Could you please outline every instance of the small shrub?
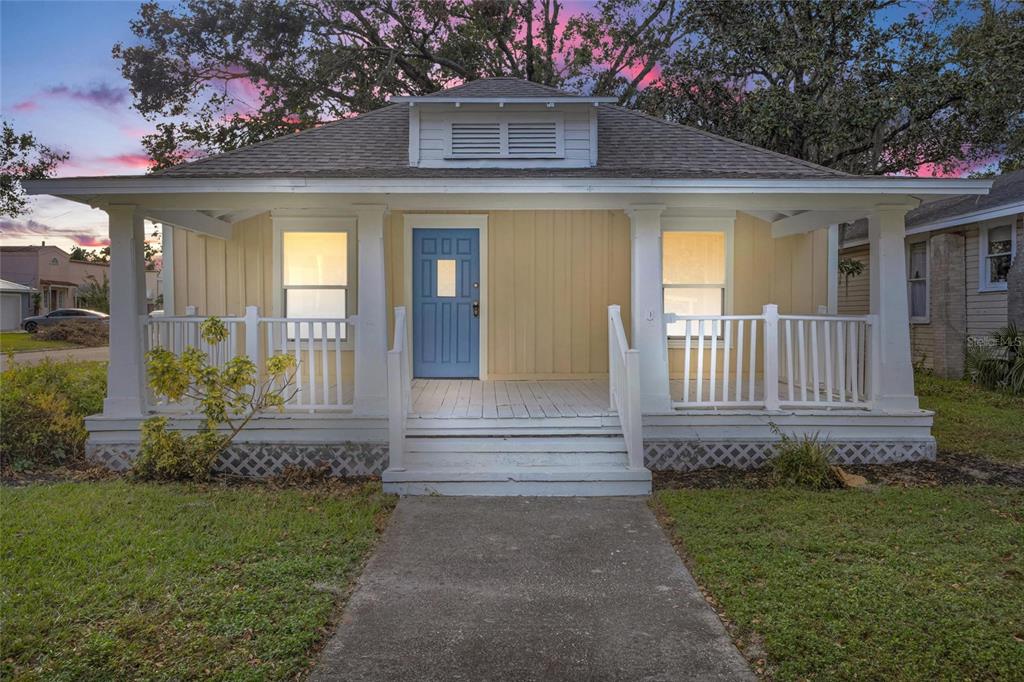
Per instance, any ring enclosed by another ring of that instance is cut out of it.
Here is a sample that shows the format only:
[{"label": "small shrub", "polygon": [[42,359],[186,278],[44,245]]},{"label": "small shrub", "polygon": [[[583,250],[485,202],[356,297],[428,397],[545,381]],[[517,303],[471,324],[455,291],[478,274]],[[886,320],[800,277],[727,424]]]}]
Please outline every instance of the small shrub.
[{"label": "small shrub", "polygon": [[1024,395],[1024,332],[1019,331],[1013,323],[994,332],[987,341],[973,341],[968,347],[965,362],[965,377],[972,382],[993,390],[1004,390],[1017,395]]},{"label": "small shrub", "polygon": [[[206,420],[200,432],[187,436],[168,430],[166,417],[152,417],[142,427],[140,454],[133,466],[133,473],[137,478],[175,480],[206,480],[219,455],[256,414],[271,408],[281,409],[294,394],[292,387],[296,365],[294,356],[279,354],[267,358],[265,375],[260,377],[255,363],[245,355],[234,357],[221,367],[211,364],[208,354],[190,345],[179,355],[160,347],[150,350],[146,355],[149,384],[157,396],[176,402],[183,400],[193,400]],[[200,325],[200,335],[208,345],[216,346],[228,338],[228,327],[218,318],[210,317]]]},{"label": "small shrub", "polygon": [[105,346],[109,344],[109,326],[103,323],[95,322],[66,321],[55,325],[40,327],[36,334],[40,340],[61,341],[77,345],[91,347]]},{"label": "small shrub", "polygon": [[153,417],[142,424],[140,453],[133,466],[133,475],[143,479],[180,480],[207,480],[218,455],[227,443],[226,437],[208,430],[186,437],[179,431],[167,430],[167,419],[163,417]]},{"label": "small shrub", "polygon": [[782,432],[774,423],[771,428],[781,439],[775,449],[776,454],[771,464],[773,478],[776,484],[816,490],[823,490],[842,487],[844,482],[830,462],[830,458],[834,453],[834,449],[825,442],[820,441],[817,433],[794,438]]},{"label": "small shrub", "polygon": [[82,456],[87,435],[82,418],[101,411],[106,387],[106,365],[100,362],[74,362],[58,363],[46,361],[36,365],[13,365],[0,376],[0,468],[22,470],[65,464]]}]

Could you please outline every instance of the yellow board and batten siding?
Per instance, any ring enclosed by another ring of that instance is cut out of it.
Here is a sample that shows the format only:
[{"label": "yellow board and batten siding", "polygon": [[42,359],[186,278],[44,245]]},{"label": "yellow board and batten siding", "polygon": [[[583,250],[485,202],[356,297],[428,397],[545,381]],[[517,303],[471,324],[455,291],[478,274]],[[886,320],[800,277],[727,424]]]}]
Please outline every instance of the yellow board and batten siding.
[{"label": "yellow board and batten siding", "polygon": [[[628,326],[630,302],[630,227],[628,218],[622,211],[594,210],[563,211],[547,210],[539,211],[487,211],[487,301],[481,302],[488,307],[487,349],[488,375],[492,378],[552,378],[562,376],[607,374],[607,306],[621,304],[624,323]],[[391,212],[385,242],[389,307],[404,304],[405,287],[404,216],[401,212]]]},{"label": "yellow board and batten siding", "polygon": [[[493,378],[548,378],[607,373],[607,306],[619,303],[628,333],[630,322],[630,224],[625,212],[604,210],[487,211],[487,338],[488,375]],[[273,313],[273,229],[269,213],[235,224],[232,239],[225,241],[176,230],[174,234],[175,314],[183,314],[187,305],[195,306],[199,315],[242,315],[246,305],[257,305],[264,317]],[[736,219],[733,262],[733,314],[758,314],[765,303],[777,303],[784,313],[813,313],[827,301],[827,231],[773,240],[769,223],[740,212]],[[387,306],[405,305],[404,214],[396,211],[388,214],[385,235]],[[682,371],[682,349],[670,349],[670,371]]]}]

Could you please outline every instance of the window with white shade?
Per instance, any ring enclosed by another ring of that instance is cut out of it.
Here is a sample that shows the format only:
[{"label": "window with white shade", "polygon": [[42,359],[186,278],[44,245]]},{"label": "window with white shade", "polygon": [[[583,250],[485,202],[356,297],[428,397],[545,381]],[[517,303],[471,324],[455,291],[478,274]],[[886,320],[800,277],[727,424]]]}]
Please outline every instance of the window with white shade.
[{"label": "window with white shade", "polygon": [[1007,277],[1016,248],[1012,219],[1005,219],[983,225],[979,233],[979,251],[981,259],[980,268],[980,290],[1005,290],[1007,286]]},{"label": "window with white shade", "polygon": [[928,265],[927,260],[928,244],[925,240],[920,242],[912,243],[908,246],[908,288],[909,310],[911,321],[916,322],[927,322],[929,314],[928,307]]},{"label": "window with white shade", "polygon": [[[664,312],[684,316],[694,316],[698,315],[715,316],[723,315],[725,311],[726,287],[726,236],[723,231],[665,231],[662,235]],[[673,337],[683,336],[685,332],[685,322],[676,322],[668,325],[668,336]]]},{"label": "window with white shade", "polygon": [[[349,236],[347,232],[313,231],[284,231],[281,236],[281,256],[284,314],[288,318],[340,319],[346,317],[349,307],[348,293],[349,287]],[[306,336],[304,325],[289,325],[289,336],[295,338],[297,326],[300,336]],[[347,338],[347,329],[342,324],[342,338]],[[314,327],[314,334],[319,334],[320,327]]]}]

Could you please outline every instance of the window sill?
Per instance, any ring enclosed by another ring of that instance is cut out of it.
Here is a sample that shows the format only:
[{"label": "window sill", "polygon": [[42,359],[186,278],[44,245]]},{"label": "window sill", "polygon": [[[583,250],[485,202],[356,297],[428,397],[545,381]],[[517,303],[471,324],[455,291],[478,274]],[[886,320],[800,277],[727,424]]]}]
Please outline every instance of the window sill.
[{"label": "window sill", "polygon": [[979,287],[978,290],[979,293],[987,293],[1004,292],[1008,291],[1008,285],[1004,283],[1005,284],[999,285],[992,285],[985,287]]},{"label": "window sill", "polygon": [[926,325],[930,324],[930,318],[920,318],[910,317],[910,325]]}]

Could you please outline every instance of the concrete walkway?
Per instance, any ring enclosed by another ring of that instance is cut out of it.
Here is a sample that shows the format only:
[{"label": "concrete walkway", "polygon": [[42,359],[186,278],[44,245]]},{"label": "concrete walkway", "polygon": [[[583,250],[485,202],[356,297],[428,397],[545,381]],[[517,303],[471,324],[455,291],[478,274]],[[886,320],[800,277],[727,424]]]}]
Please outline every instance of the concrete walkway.
[{"label": "concrete walkway", "polygon": [[310,680],[751,680],[753,675],[668,541],[643,498],[457,498],[403,498],[378,549],[367,566],[338,626]]},{"label": "concrete walkway", "polygon": [[[69,361],[91,361],[95,360],[104,361],[109,361],[109,346],[96,347],[74,348],[19,352],[14,354],[15,364],[34,365],[48,359],[58,362]],[[7,359],[5,354],[0,354],[0,371],[7,369]]]}]

